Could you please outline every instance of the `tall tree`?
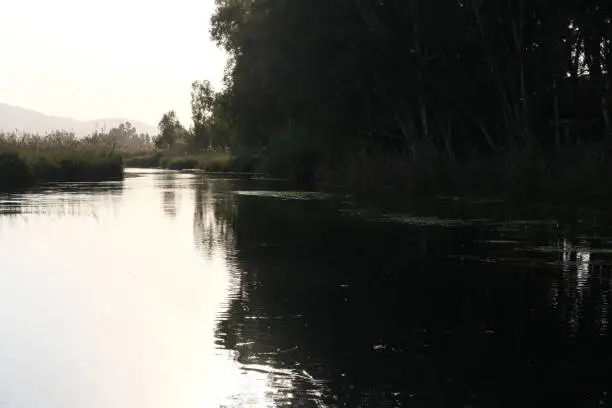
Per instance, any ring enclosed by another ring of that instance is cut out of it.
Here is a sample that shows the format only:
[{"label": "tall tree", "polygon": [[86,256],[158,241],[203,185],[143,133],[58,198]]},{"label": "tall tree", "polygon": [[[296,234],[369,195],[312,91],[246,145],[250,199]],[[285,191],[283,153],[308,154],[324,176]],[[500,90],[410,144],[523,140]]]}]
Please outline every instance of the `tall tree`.
[{"label": "tall tree", "polygon": [[602,129],[610,127],[611,99],[610,78],[612,27],[610,2],[599,0],[558,2],[553,0],[350,0],[324,1],[218,0],[210,31],[217,43],[229,52],[231,64],[223,91],[229,123],[242,144],[249,146],[267,145],[278,134],[293,128],[301,129],[292,138],[308,134],[328,149],[358,149],[364,145],[377,150],[404,150],[417,154],[420,146],[431,146],[449,155],[493,151],[505,148],[538,148],[561,144],[560,127],[571,126],[576,136],[601,140]]},{"label": "tall tree", "polygon": [[214,134],[211,130],[211,118],[213,113],[215,101],[215,93],[209,81],[205,80],[203,81],[195,81],[192,83],[191,102],[192,117],[194,129],[194,142],[196,146],[200,148],[205,147],[210,147],[215,145]]},{"label": "tall tree", "polygon": [[158,125],[158,128],[160,133],[155,142],[156,146],[159,148],[170,148],[175,146],[179,142],[185,139],[187,132],[178,119],[174,110],[171,110],[163,115]]}]

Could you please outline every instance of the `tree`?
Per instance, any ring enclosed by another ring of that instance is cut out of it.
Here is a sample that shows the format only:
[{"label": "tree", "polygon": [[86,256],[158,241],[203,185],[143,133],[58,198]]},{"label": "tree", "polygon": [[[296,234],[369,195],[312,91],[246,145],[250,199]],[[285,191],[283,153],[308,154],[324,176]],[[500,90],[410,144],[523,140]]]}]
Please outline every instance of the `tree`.
[{"label": "tree", "polygon": [[111,128],[108,133],[110,137],[114,140],[114,142],[121,145],[125,145],[129,144],[130,140],[136,136],[138,131],[134,128],[130,122],[123,122],[118,125],[118,127]]},{"label": "tree", "polygon": [[230,54],[230,64],[221,94],[225,99],[226,122],[243,146],[254,147],[271,145],[280,133],[288,133],[296,142],[305,135],[324,148],[324,155],[365,150],[379,152],[400,151],[414,156],[425,150],[435,149],[448,157],[494,152],[509,148],[542,149],[574,142],[559,138],[561,126],[570,126],[575,137],[600,142],[606,128],[611,133],[612,99],[610,76],[612,65],[612,2],[600,0],[558,2],[553,0],[384,0],[321,0],[269,1],[217,0],[211,31],[212,38]]},{"label": "tree", "polygon": [[171,110],[164,114],[158,125],[158,128],[160,132],[159,136],[155,139],[155,144],[157,148],[166,149],[174,147],[179,143],[184,143],[188,136],[188,132],[182,125],[178,119],[174,110]]},{"label": "tree", "polygon": [[209,81],[206,80],[202,81],[195,81],[192,83],[191,100],[191,105],[193,125],[194,143],[196,148],[210,147],[215,145],[214,136],[212,129],[212,119],[215,101],[215,93]]}]

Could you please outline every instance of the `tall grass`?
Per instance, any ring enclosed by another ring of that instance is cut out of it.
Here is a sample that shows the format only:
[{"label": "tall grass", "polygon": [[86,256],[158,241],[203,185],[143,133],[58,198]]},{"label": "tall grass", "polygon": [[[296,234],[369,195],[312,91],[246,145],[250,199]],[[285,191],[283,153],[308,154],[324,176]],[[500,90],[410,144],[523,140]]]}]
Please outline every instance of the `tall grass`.
[{"label": "tall grass", "polygon": [[129,167],[144,168],[157,168],[161,167],[161,162],[162,156],[160,152],[155,152],[151,153],[148,153],[124,157],[124,162],[125,166]]},{"label": "tall grass", "polygon": [[167,150],[129,157],[125,158],[124,164],[129,167],[158,168],[163,168],[175,170],[190,170],[195,169],[210,172],[251,172],[255,171],[257,158],[251,154],[240,154],[236,155],[230,151],[225,149],[204,151],[197,153],[186,153],[182,151],[177,151]]},{"label": "tall grass", "polygon": [[12,133],[0,132],[0,152],[13,151],[17,151],[22,155],[26,156],[73,155],[107,155],[111,153],[127,157],[149,154],[154,152],[154,148],[152,144],[147,146],[142,144],[138,145],[125,143],[122,143],[110,135],[105,133],[96,133],[84,138],[76,138],[74,133],[60,131],[56,131],[44,135],[25,133]]},{"label": "tall grass", "polygon": [[94,142],[90,139],[76,139],[72,133],[56,132],[44,136],[30,134],[0,133],[0,189],[27,187],[38,182],[55,180],[60,181],[96,181],[122,178],[123,174],[123,163],[114,145],[109,143]]},{"label": "tall grass", "polygon": [[334,164],[320,163],[317,172],[317,180],[347,185],[353,189],[374,192],[381,189],[391,189],[421,196],[445,195],[490,198],[499,198],[516,203],[537,203],[564,206],[598,206],[607,204],[612,196],[612,169],[603,146],[599,144],[587,144],[564,149],[540,150],[508,150],[481,157],[450,158],[445,154],[433,149],[421,148],[414,153],[367,153],[363,151],[348,152],[345,156],[336,160]]},{"label": "tall grass", "polygon": [[190,169],[198,169],[213,172],[223,172],[232,171],[232,165],[234,161],[234,158],[231,152],[223,150],[218,151],[203,152],[196,154],[190,154],[163,157],[160,163],[162,167],[175,170]]},{"label": "tall grass", "polygon": [[601,143],[584,143],[564,148],[549,148],[534,146],[501,150],[479,154],[475,151],[456,155],[426,140],[415,141],[409,149],[390,146],[384,149],[375,144],[361,143],[352,143],[333,149],[321,144],[319,139],[290,128],[272,136],[267,148],[263,152],[263,170],[272,174],[302,182],[314,181],[346,186],[352,190],[376,194],[385,191],[394,191],[406,196],[423,197],[440,195],[467,196],[485,198],[499,198],[517,204],[539,203],[544,205],[584,207],[606,205],[612,197],[612,167],[609,160],[611,150]]}]

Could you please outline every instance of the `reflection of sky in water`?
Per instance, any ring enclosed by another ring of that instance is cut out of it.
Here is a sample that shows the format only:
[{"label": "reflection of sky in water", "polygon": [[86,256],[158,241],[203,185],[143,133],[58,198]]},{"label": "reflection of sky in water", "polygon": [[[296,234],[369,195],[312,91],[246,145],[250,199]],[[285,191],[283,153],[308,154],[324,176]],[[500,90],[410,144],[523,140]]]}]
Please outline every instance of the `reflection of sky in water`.
[{"label": "reflection of sky in water", "polygon": [[213,202],[206,191],[194,189],[194,176],[151,172],[147,176],[126,178],[122,185],[91,188],[77,185],[22,195],[0,196],[0,323],[4,329],[0,341],[0,406],[25,408],[116,407],[269,407],[288,404],[291,399],[296,371],[275,369],[267,365],[248,367],[238,362],[236,352],[215,346],[216,323],[237,283],[235,266],[230,263],[232,238],[226,226],[214,219]]}]

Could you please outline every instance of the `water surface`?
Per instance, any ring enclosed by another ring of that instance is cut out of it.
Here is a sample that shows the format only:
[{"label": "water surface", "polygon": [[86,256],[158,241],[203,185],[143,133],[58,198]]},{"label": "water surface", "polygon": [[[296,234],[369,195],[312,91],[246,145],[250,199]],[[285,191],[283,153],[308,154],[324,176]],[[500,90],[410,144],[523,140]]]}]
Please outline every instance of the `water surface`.
[{"label": "water surface", "polygon": [[612,249],[612,233],[600,224],[568,223],[550,219],[529,219],[490,209],[499,202],[462,204],[444,199],[417,211],[383,211],[361,204],[345,193],[301,192],[279,181],[131,169],[123,182],[54,184],[21,194],[0,194],[0,406],[12,408],[258,407],[476,407],[557,406],[587,407],[610,404],[612,356],[609,327]]}]

